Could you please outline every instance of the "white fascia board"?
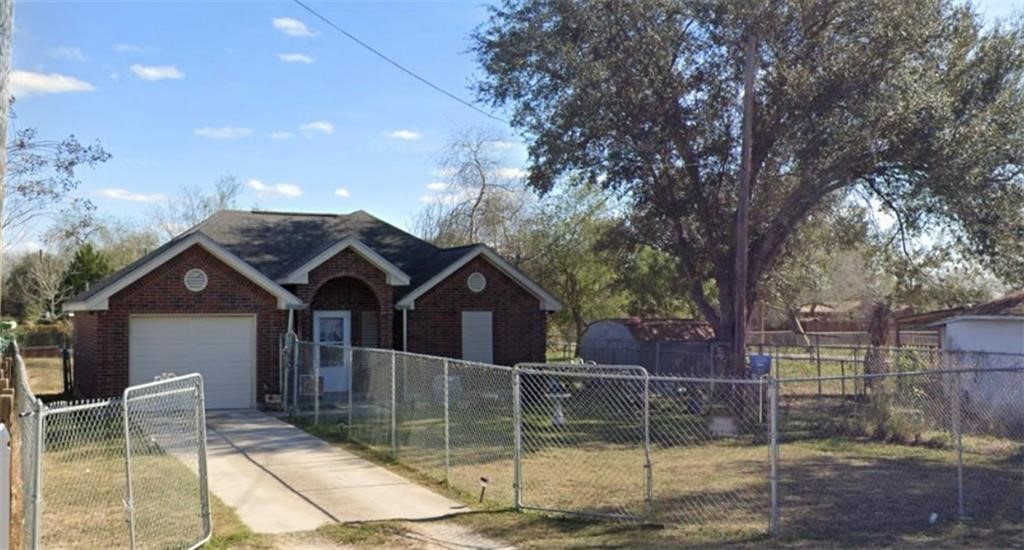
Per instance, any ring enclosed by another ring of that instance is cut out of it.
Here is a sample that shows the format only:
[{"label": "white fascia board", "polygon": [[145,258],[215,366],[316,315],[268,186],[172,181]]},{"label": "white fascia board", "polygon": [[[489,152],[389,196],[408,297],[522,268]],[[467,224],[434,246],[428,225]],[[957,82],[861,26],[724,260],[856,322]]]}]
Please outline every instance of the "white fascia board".
[{"label": "white fascia board", "polygon": [[457,260],[396,303],[396,309],[415,310],[415,300],[449,277],[476,257],[482,256],[498,269],[533,295],[539,299],[541,310],[554,312],[562,310],[562,304],[553,296],[491,249],[483,245],[477,245]]},{"label": "white fascia board", "polygon": [[69,311],[84,311],[107,310],[109,306],[109,298],[192,246],[198,245],[215,257],[277,298],[279,309],[290,309],[303,307],[302,301],[291,293],[227,250],[200,232],[195,232],[161,253],[155,256],[122,277],[95,295],[82,302],[68,302],[63,307]]},{"label": "white fascia board", "polygon": [[287,275],[277,280],[282,284],[308,284],[308,276],[311,271],[349,247],[363,258],[386,274],[388,284],[394,286],[404,286],[409,284],[410,280],[408,275],[364,243],[353,237],[346,237]]}]

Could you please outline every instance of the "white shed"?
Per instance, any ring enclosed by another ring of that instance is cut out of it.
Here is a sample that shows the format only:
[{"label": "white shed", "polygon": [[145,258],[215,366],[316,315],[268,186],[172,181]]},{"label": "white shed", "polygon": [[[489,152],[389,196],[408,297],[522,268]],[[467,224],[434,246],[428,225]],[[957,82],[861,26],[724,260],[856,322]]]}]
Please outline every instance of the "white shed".
[{"label": "white shed", "polygon": [[990,374],[980,374],[962,377],[964,395],[970,399],[976,409],[984,409],[996,419],[1019,425],[1024,424],[1024,372],[1010,372],[1006,369],[1024,369],[1024,290],[968,309],[955,316],[936,323],[939,328],[941,347],[948,352],[945,368],[986,369],[994,371]]}]

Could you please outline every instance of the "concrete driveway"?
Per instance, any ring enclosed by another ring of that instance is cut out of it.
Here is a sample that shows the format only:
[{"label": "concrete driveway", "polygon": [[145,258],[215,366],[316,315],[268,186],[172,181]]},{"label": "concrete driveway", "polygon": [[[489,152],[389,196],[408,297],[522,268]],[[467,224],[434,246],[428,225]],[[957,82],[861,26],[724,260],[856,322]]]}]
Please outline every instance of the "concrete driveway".
[{"label": "concrete driveway", "polygon": [[255,533],[277,533],[310,530],[326,523],[399,519],[421,519],[438,517],[463,511],[463,506],[353,454],[333,446],[269,415],[254,411],[208,412],[208,470],[210,491],[235,510],[240,517]]}]

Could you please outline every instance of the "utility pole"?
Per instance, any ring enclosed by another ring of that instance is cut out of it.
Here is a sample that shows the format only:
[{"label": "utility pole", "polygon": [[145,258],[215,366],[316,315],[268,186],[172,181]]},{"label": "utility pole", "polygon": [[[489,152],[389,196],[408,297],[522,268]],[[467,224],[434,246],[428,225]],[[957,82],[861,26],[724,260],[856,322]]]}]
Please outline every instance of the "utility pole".
[{"label": "utility pole", "polygon": [[751,26],[748,31],[745,53],[742,140],[741,147],[741,165],[737,207],[736,228],[736,242],[734,304],[734,368],[736,373],[744,372],[746,363],[748,260],[749,238],[749,205],[752,170],[752,131],[754,104],[754,73],[757,50],[756,37]]},{"label": "utility pole", "polygon": [[2,283],[3,257],[3,237],[2,226],[4,221],[3,214],[4,199],[7,182],[7,138],[8,118],[11,94],[10,87],[10,73],[14,0],[0,0],[0,283]]}]

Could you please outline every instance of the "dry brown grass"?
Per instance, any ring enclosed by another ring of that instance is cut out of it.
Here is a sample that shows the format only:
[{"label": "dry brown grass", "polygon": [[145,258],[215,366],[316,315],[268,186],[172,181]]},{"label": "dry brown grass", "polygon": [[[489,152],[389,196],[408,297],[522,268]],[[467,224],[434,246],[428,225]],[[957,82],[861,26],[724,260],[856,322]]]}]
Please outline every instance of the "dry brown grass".
[{"label": "dry brown grass", "polygon": [[41,396],[59,394],[63,392],[63,385],[62,362],[61,358],[25,358],[24,361],[28,375],[29,383],[34,395]]}]

